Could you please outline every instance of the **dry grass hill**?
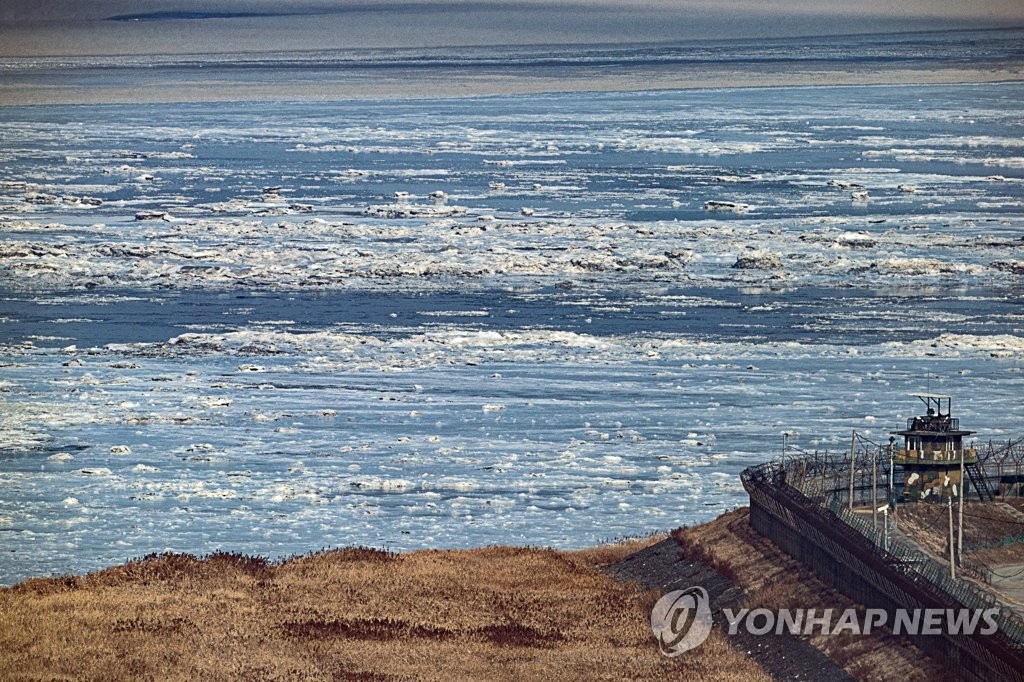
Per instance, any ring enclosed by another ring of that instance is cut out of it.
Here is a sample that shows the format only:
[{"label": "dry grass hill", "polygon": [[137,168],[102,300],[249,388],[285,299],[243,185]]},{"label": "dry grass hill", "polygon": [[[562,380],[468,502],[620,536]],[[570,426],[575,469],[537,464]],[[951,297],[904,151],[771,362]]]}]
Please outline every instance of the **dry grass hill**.
[{"label": "dry grass hill", "polygon": [[[325,551],[277,563],[236,555],[217,554],[201,559],[185,555],[152,557],[85,576],[30,580],[0,593],[0,677],[9,680],[101,679],[260,680],[612,680],[713,679],[719,682],[773,679],[758,660],[762,653],[785,661],[785,652],[771,654],[783,644],[766,641],[760,655],[717,629],[702,647],[671,660],[659,654],[649,627],[649,614],[659,592],[612,578],[606,568],[659,542],[670,549],[669,561],[702,566],[740,587],[745,605],[843,608],[851,604],[750,529],[746,509],[740,509],[702,526],[675,532],[679,548],[660,537],[574,552],[498,547],[461,551],[422,551],[396,555],[367,549]],[[905,680],[924,680],[941,672],[913,646],[883,634],[866,637],[819,637],[809,643],[829,657],[828,668],[861,679],[879,679],[883,669]]]}]

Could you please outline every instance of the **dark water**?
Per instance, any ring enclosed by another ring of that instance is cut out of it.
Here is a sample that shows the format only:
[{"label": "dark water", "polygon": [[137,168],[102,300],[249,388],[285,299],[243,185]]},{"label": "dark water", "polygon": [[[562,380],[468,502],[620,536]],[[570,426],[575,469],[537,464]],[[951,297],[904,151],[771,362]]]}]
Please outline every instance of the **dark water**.
[{"label": "dark water", "polygon": [[267,292],[231,291],[156,292],[144,290],[122,290],[103,292],[50,292],[46,295],[0,290],[0,314],[6,318],[0,333],[0,343],[11,344],[49,335],[35,343],[40,347],[59,347],[73,343],[86,347],[115,343],[158,343],[189,330],[241,329],[254,324],[287,319],[296,334],[346,326],[397,336],[456,325],[464,329],[501,331],[528,328],[584,333],[592,335],[679,335],[715,341],[816,342],[826,336],[831,344],[852,345],[931,339],[937,326],[928,319],[940,319],[943,331],[954,334],[1012,334],[1020,331],[1020,316],[1024,311],[1024,295],[1020,290],[942,289],[896,292],[809,288],[751,293],[734,289],[667,289],[649,297],[615,291],[578,293],[544,289],[523,295],[501,291],[446,292],[302,291]]}]

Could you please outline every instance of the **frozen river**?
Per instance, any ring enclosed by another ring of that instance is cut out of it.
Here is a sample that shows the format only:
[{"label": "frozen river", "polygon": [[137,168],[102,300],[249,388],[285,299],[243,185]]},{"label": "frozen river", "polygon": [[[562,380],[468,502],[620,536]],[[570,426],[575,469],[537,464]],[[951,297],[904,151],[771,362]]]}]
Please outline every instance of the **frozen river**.
[{"label": "frozen river", "polygon": [[878,441],[919,410],[911,391],[947,392],[962,423],[985,439],[1021,435],[1024,343],[1024,85],[990,84],[542,95],[417,102],[0,107],[0,582],[97,568],[155,551],[234,550],[277,557],[331,546],[365,545],[395,550],[507,543],[572,547],[706,520],[746,501],[737,475],[745,466],[779,455],[783,431],[798,448],[843,451],[853,428]]}]

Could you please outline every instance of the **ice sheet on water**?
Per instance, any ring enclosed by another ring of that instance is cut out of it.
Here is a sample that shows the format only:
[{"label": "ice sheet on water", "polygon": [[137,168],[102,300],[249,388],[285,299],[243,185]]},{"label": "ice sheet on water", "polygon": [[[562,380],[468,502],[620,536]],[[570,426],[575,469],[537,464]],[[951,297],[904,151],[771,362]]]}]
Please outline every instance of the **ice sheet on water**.
[{"label": "ice sheet on water", "polygon": [[[225,334],[187,333],[159,343],[112,344],[87,350],[91,365],[63,368],[60,349],[29,349],[11,383],[30,399],[33,386],[64,385],[50,404],[5,412],[0,425],[5,435],[38,428],[38,441],[20,444],[14,466],[32,477],[10,485],[4,511],[37,537],[63,533],[79,558],[44,549],[26,554],[12,571],[32,572],[100,566],[114,531],[96,533],[97,524],[118,524],[141,514],[149,520],[130,550],[237,548],[254,541],[268,553],[287,553],[319,544],[377,543],[413,548],[432,541],[461,546],[490,542],[545,542],[574,547],[614,534],[640,532],[654,517],[675,525],[710,513],[698,500],[713,499],[719,506],[743,503],[735,474],[745,465],[768,456],[763,441],[799,420],[807,448],[842,448],[850,427],[880,436],[911,408],[900,394],[915,387],[922,370],[943,362],[944,380],[955,382],[969,370],[972,389],[983,392],[986,401],[963,408],[973,428],[994,424],[984,405],[1007,400],[1020,389],[1020,375],[1012,372],[1024,352],[1024,338],[1013,335],[941,335],[920,341],[861,345],[852,357],[847,346],[785,342],[707,341],[678,337],[600,336],[557,330],[478,330],[450,327],[390,337],[353,333],[246,330]],[[271,348],[264,361],[276,391],[261,390],[238,369],[237,357]],[[839,414],[807,396],[823,396],[842,385],[847,399]],[[84,420],[62,421],[67,395],[76,395]],[[74,440],[82,445],[71,460],[45,454]],[[51,496],[32,506],[20,507],[44,479]],[[69,393],[87,373],[93,377],[88,394]],[[65,531],[72,506],[75,532]],[[114,454],[127,444],[131,454]]]},{"label": "ice sheet on water", "polygon": [[[785,430],[802,449],[844,449],[852,428],[878,440],[917,408],[905,395],[926,383],[959,396],[959,417],[986,436],[1003,437],[1018,415],[1024,336],[1016,289],[1024,259],[1017,133],[1021,85],[577,94],[441,102],[272,104],[264,112],[234,104],[133,108],[0,108],[6,178],[0,185],[0,281],[5,305],[0,392],[0,529],[5,541],[0,583],[54,571],[91,569],[152,551],[234,550],[278,556],[333,545],[413,547],[524,543],[571,547],[701,520],[746,500],[736,478],[745,465],[775,456]],[[704,210],[710,201],[750,206],[749,213]],[[851,202],[852,191],[868,191],[868,202]],[[175,217],[135,221],[136,213]]]},{"label": "ice sheet on water", "polygon": [[[506,218],[490,222],[427,222],[416,226],[322,221],[264,223],[257,222],[193,220],[167,227],[84,228],[47,226],[73,238],[57,243],[13,237],[27,231],[24,221],[11,227],[12,237],[0,243],[3,277],[16,287],[80,287],[84,286],[333,288],[442,285],[493,286],[495,278],[523,279],[534,284],[583,277],[614,283],[626,276],[633,280],[655,282],[678,280],[713,286],[732,282],[738,277],[748,282],[785,280],[806,285],[848,285],[855,282],[918,284],[921,280],[1008,281],[1013,277],[997,264],[1024,256],[1024,244],[1011,236],[1021,229],[1019,216],[981,223],[970,215],[916,215],[913,222],[889,218],[848,220],[838,225],[827,219],[806,219],[796,223],[750,220],[630,223],[572,219],[523,222]],[[735,271],[736,254],[766,251],[777,255],[780,264],[771,275]],[[398,204],[387,208],[387,216],[411,217],[422,209],[435,216],[464,210],[456,206]]]}]

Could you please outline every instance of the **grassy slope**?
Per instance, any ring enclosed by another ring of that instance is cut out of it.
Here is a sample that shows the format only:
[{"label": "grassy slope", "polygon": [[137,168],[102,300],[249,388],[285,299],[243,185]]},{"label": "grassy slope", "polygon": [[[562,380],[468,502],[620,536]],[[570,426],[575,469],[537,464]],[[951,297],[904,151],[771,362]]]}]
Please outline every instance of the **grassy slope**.
[{"label": "grassy slope", "polygon": [[[31,580],[0,592],[0,676],[4,679],[367,679],[545,679],[712,679],[721,682],[769,679],[765,672],[717,630],[701,648],[672,660],[659,655],[649,629],[649,612],[658,594],[614,581],[599,569],[661,538],[572,552],[525,548],[491,548],[463,551],[424,551],[393,555],[373,550],[353,549],[317,553],[277,564],[231,555],[217,555],[201,560],[187,556],[165,556],[124,565],[82,577]],[[842,608],[856,606],[750,528],[748,511],[742,508],[701,526],[676,532],[683,554],[711,565],[744,589],[747,607]],[[868,636],[813,637],[810,642],[860,680],[897,676],[909,681],[941,677],[941,669],[911,644],[880,631]]]},{"label": "grassy slope", "polygon": [[656,594],[615,582],[596,568],[640,547],[636,544],[571,553],[521,548],[490,548],[466,551],[424,551],[398,555],[359,549],[324,552],[276,564],[221,554],[202,560],[184,556],[167,556],[129,564],[79,578],[37,579],[0,592],[0,670],[4,679],[332,679],[641,679],[767,680],[760,668],[733,649],[718,632],[700,650],[700,655],[666,659],[658,653],[647,622]]}]

